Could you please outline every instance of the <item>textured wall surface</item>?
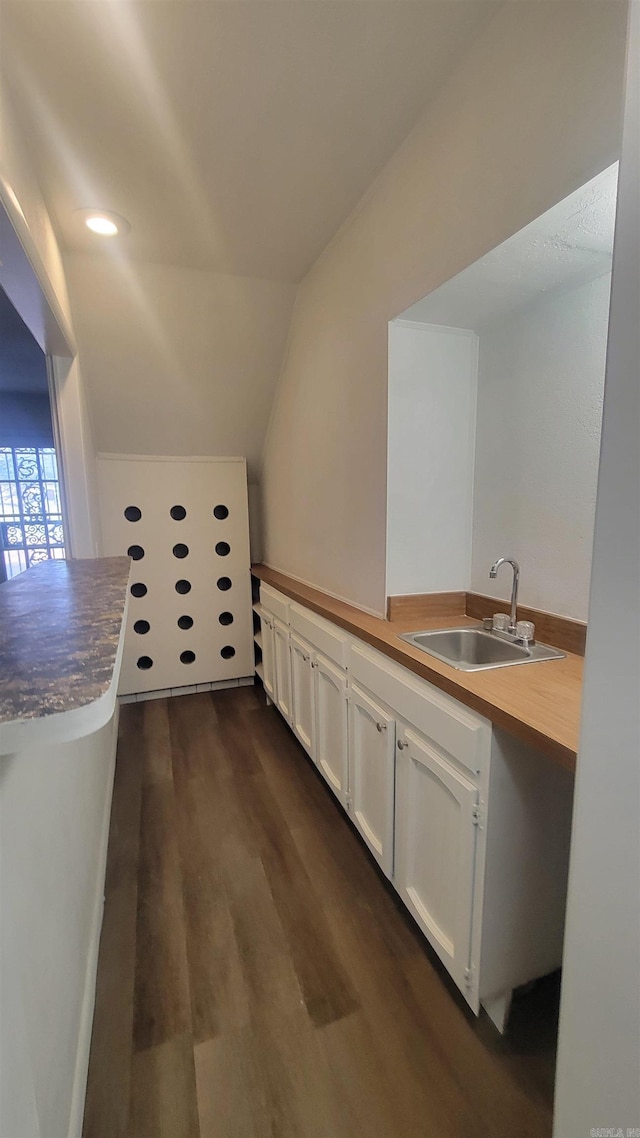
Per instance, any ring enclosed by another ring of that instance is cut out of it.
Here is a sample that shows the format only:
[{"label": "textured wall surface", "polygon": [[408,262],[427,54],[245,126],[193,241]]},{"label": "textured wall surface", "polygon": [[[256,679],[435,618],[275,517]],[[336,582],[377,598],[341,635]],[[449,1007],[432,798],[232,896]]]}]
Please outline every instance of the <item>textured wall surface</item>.
[{"label": "textured wall surface", "polygon": [[514,556],[521,564],[520,600],[525,604],[585,621],[587,616],[608,324],[610,279],[610,273],[578,288],[543,299],[480,333],[471,590],[502,598],[510,596],[510,574],[504,568],[495,582],[488,578],[488,568],[498,556]]}]

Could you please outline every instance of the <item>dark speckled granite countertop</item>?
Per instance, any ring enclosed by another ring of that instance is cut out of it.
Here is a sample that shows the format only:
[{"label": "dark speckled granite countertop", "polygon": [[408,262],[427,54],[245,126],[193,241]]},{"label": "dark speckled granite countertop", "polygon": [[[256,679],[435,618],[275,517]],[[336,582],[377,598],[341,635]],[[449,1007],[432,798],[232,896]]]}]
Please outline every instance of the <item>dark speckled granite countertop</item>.
[{"label": "dark speckled granite countertop", "polygon": [[18,721],[41,719],[86,707],[108,692],[113,681],[126,602],[130,563],[128,556],[97,559],[43,562],[0,586],[0,725]]}]

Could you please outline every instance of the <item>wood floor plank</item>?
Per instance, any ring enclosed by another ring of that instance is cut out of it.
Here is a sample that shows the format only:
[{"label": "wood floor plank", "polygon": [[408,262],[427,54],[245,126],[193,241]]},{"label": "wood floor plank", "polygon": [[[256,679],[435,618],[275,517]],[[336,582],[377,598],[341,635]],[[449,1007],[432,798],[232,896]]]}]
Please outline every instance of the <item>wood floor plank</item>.
[{"label": "wood floor plank", "polygon": [[371,857],[279,715],[249,688],[188,696],[123,708],[110,842],[107,895],[83,1138],[514,1138],[550,1138],[557,995],[549,985],[545,1004],[534,991],[515,1007],[513,1035],[499,1037],[485,1015],[477,1021],[372,861]]},{"label": "wood floor plank", "polygon": [[104,912],[97,975],[94,1020],[85,1105],[83,1138],[124,1138],[127,1133],[130,1078],[136,946],[136,919],[138,884],[138,858],[141,794],[141,763],[142,721],[137,704],[123,707],[120,724],[118,758],[115,776],[109,839]]},{"label": "wood floor plank", "polygon": [[162,1043],[191,1029],[190,1000],[185,935],[182,884],[176,833],[176,817],[173,784],[168,781],[142,787],[138,906],[137,911],[135,1000],[134,1009],[134,1050],[140,1050]]},{"label": "wood floor plank", "polygon": [[220,835],[212,821],[210,803],[201,779],[190,779],[181,788],[176,797],[177,830],[182,872],[184,913],[193,1035],[197,1042],[219,1035],[226,1030],[236,1030],[248,1022],[248,1001],[224,877],[219,860]]},{"label": "wood floor plank", "polygon": [[193,1046],[190,1034],[176,1036],[164,1043],[134,1054],[132,1065],[130,1108],[128,1137],[133,1138],[200,1138]]},{"label": "wood floor plank", "polygon": [[169,728],[168,701],[164,699],[146,700],[140,705],[143,709],[144,763],[142,781],[146,785],[172,779],[172,762],[171,741]]}]

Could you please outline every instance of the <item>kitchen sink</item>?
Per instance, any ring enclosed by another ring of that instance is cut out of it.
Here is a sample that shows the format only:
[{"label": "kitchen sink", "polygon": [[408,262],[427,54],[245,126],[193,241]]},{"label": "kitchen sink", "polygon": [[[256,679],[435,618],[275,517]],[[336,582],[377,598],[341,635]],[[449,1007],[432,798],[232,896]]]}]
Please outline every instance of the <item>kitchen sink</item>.
[{"label": "kitchen sink", "polygon": [[565,653],[541,643],[531,643],[526,647],[517,643],[507,635],[476,627],[460,627],[448,629],[402,634],[401,639],[459,670],[474,671],[559,658],[563,658]]}]

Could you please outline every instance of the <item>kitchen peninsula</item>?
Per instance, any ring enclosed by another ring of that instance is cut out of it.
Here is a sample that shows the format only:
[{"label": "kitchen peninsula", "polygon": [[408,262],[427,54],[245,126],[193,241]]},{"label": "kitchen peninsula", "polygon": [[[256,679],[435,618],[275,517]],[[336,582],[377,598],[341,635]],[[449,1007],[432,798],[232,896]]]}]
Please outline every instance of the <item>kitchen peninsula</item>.
[{"label": "kitchen peninsula", "polygon": [[117,731],[117,692],[127,597],[130,558],[44,562],[0,586],[0,895],[2,1023],[0,1029],[0,1134],[53,1134],[80,1133],[91,1031]]}]

